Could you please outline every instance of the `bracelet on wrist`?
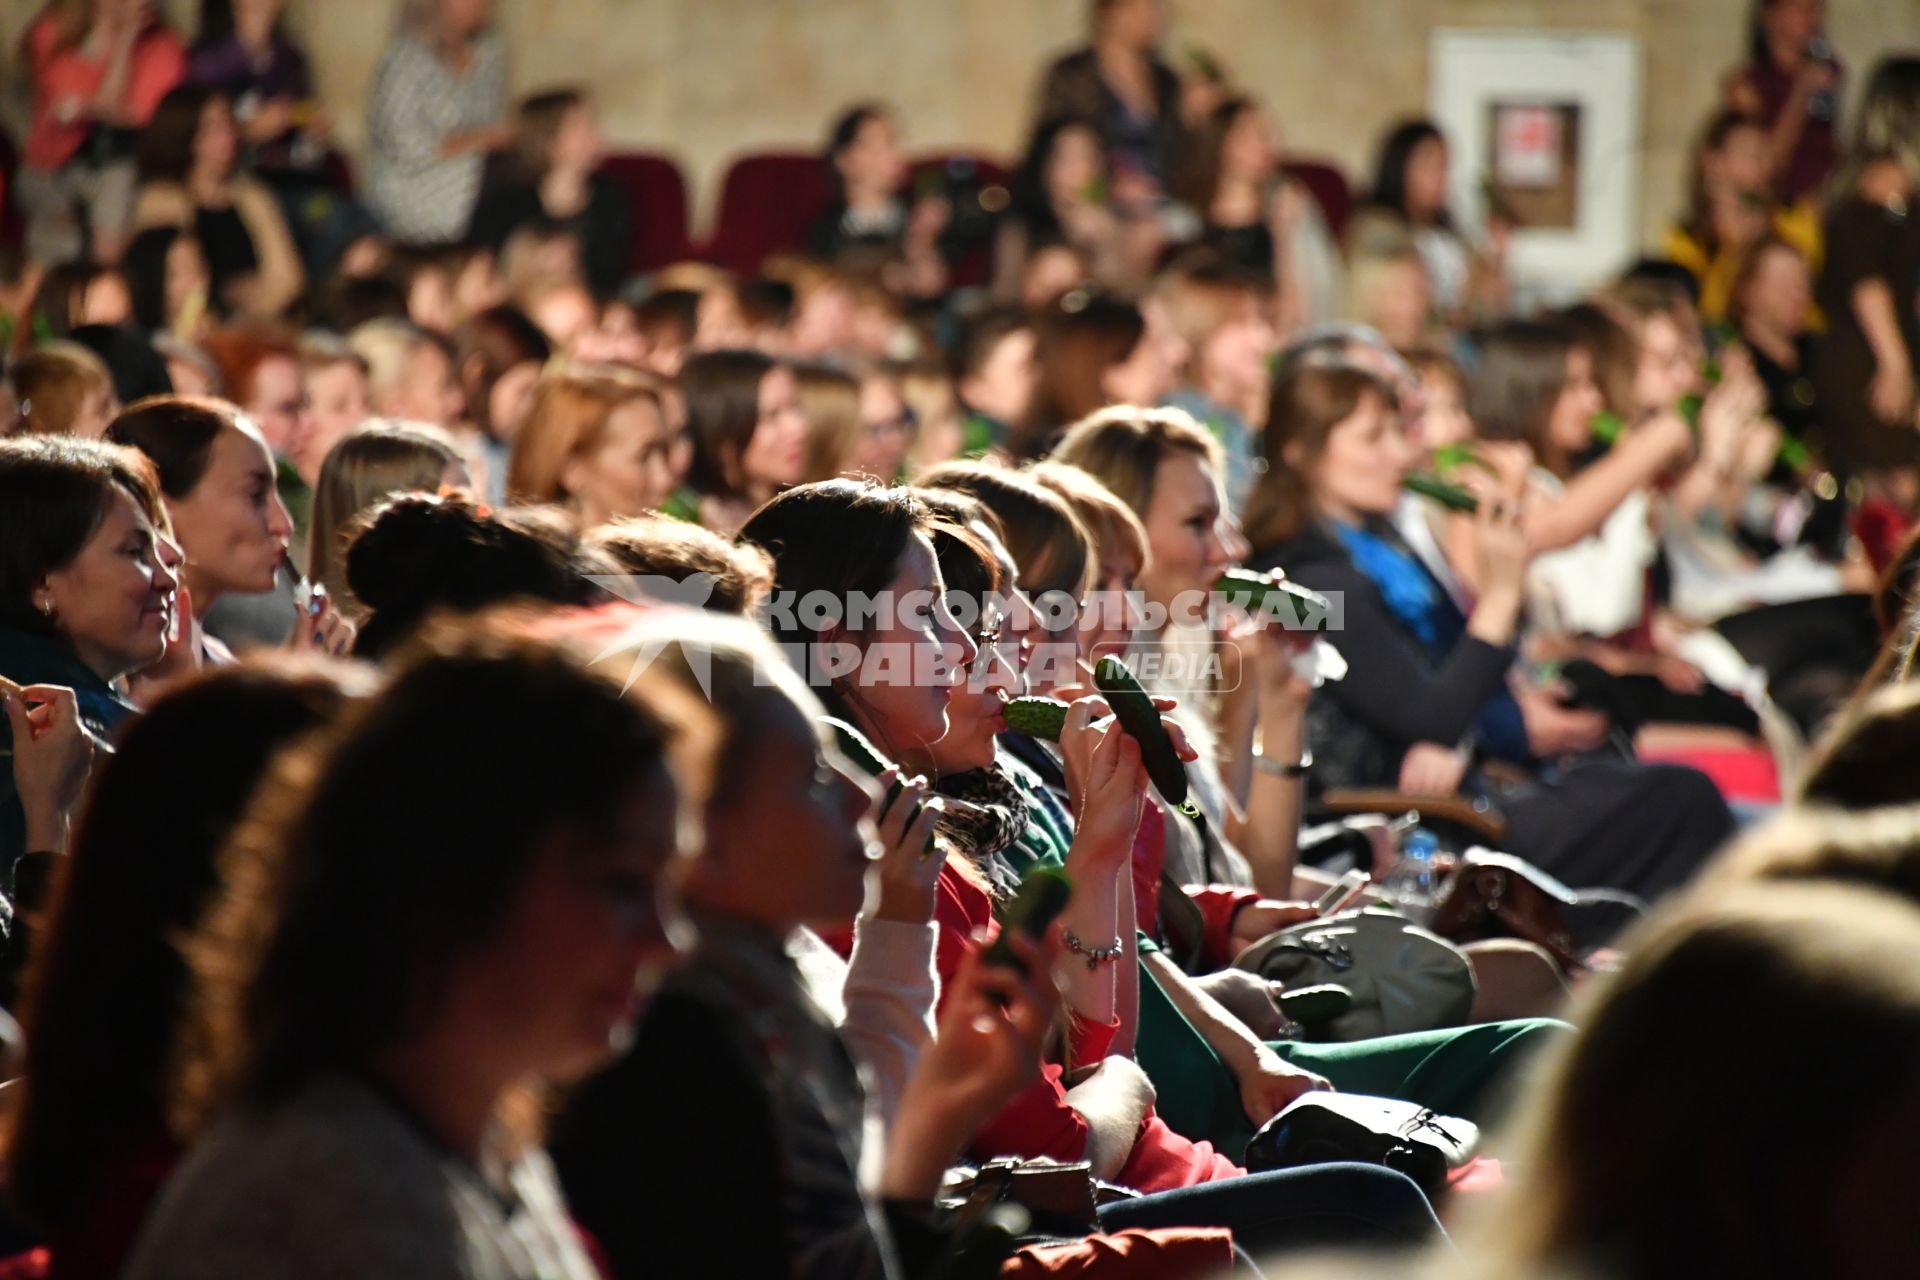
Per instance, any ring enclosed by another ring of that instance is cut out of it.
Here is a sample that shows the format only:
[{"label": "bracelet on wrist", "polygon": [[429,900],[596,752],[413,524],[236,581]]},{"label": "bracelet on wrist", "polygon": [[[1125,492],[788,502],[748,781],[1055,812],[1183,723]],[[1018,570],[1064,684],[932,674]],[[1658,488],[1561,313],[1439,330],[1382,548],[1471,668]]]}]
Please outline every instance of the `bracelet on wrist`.
[{"label": "bracelet on wrist", "polygon": [[1252,760],[1254,767],[1260,772],[1291,779],[1304,778],[1314,764],[1311,750],[1304,747],[1298,760],[1289,760],[1268,756],[1256,745]]},{"label": "bracelet on wrist", "polygon": [[1089,970],[1096,970],[1101,964],[1117,960],[1124,950],[1124,940],[1116,936],[1111,946],[1089,946],[1071,931],[1066,931],[1063,938],[1066,947],[1070,952],[1085,957]]}]

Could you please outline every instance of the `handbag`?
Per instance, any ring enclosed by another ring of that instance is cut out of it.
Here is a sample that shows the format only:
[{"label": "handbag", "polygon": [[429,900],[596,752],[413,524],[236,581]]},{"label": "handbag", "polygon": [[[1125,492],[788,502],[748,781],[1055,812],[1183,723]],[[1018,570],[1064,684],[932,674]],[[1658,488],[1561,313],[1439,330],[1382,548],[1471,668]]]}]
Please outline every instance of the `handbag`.
[{"label": "handbag", "polygon": [[988,1161],[966,1174],[951,1170],[939,1196],[942,1205],[953,1211],[952,1227],[961,1230],[980,1220],[993,1206],[1008,1203],[1020,1205],[1030,1216],[1032,1229],[1038,1233],[1075,1236],[1098,1230],[1097,1208],[1122,1199],[1135,1198],[1135,1192],[1093,1178],[1090,1163],[1004,1157]]},{"label": "handbag", "polygon": [[1460,944],[1496,938],[1517,938],[1545,949],[1568,975],[1580,973],[1587,967],[1578,952],[1568,921],[1566,909],[1578,905],[1578,896],[1565,885],[1521,859],[1475,847],[1442,871],[1428,927],[1442,938]]},{"label": "handbag", "polygon": [[1406,1174],[1431,1196],[1444,1188],[1450,1172],[1475,1157],[1480,1131],[1473,1123],[1404,1101],[1353,1094],[1314,1092],[1302,1096],[1267,1122],[1248,1143],[1244,1163],[1253,1172],[1341,1161],[1380,1165]]},{"label": "handbag", "polygon": [[1281,930],[1245,949],[1233,965],[1291,989],[1331,984],[1346,988],[1354,998],[1348,1011],[1310,1030],[1313,1039],[1344,1041],[1463,1025],[1469,1018],[1477,989],[1471,967],[1460,948],[1392,911],[1367,906]]}]

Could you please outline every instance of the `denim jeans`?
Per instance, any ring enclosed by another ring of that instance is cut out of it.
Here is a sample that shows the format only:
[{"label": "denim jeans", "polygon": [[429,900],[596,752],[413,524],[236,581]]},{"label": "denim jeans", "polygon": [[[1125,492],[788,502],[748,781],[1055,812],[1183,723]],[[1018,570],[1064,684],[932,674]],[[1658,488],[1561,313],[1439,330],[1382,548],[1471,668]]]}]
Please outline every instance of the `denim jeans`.
[{"label": "denim jeans", "polygon": [[1427,1197],[1412,1180],[1398,1172],[1371,1165],[1338,1163],[1246,1175],[1109,1204],[1098,1211],[1102,1230],[1183,1226],[1229,1228],[1240,1248],[1257,1258],[1297,1251],[1343,1247],[1404,1248],[1446,1239]]}]

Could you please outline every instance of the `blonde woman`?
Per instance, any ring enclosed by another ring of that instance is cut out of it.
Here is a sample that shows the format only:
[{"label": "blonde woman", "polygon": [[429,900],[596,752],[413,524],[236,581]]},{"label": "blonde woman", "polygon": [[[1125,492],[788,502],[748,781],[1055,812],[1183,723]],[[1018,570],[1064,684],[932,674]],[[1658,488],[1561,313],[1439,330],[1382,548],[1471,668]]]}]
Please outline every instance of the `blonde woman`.
[{"label": "blonde woman", "polygon": [[338,608],[357,621],[365,614],[349,588],[344,560],[347,535],[355,518],[392,494],[417,491],[434,492],[446,486],[464,487],[471,481],[454,442],[446,433],[429,425],[388,419],[372,419],[343,437],[326,455],[316,483],[307,571],[308,581],[325,585]]}]

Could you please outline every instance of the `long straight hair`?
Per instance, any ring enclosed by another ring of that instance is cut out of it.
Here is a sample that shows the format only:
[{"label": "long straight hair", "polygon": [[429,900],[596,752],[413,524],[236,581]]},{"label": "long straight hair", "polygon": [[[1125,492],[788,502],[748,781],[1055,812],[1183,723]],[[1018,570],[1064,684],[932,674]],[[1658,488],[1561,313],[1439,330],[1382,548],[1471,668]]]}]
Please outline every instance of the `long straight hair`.
[{"label": "long straight hair", "polygon": [[1351,362],[1306,360],[1291,364],[1274,383],[1263,442],[1267,465],[1249,498],[1245,533],[1256,549],[1269,549],[1301,535],[1319,516],[1311,481],[1334,427],[1354,414],[1370,396],[1392,409],[1398,402],[1392,385],[1376,372]]}]

